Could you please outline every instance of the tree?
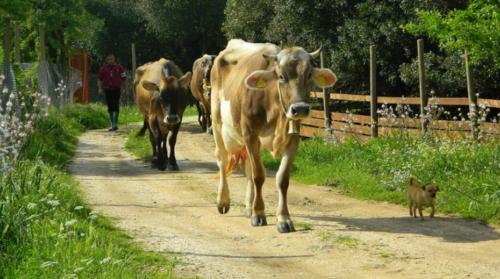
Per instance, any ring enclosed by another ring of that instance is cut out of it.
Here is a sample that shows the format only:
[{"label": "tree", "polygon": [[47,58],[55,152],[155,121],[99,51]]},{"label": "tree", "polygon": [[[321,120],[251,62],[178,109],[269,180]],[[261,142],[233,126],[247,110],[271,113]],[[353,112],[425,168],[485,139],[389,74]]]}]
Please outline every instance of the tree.
[{"label": "tree", "polygon": [[440,47],[450,52],[467,49],[471,55],[471,62],[478,63],[492,61],[494,66],[500,70],[500,28],[500,5],[498,1],[494,0],[478,0],[476,1],[471,1],[465,10],[454,10],[446,14],[436,11],[418,10],[417,14],[418,18],[417,22],[411,23],[406,25],[406,29],[412,33],[417,34],[425,34],[439,42]]},{"label": "tree", "polygon": [[175,0],[171,1],[153,0],[143,0],[137,2],[136,6],[144,20],[147,27],[147,30],[155,34],[164,49],[167,58],[171,58],[183,68],[187,69],[191,68],[193,61],[204,53],[216,54],[223,47],[224,39],[220,32],[224,16],[223,12],[226,0],[214,0],[210,1],[200,0],[187,1]]},{"label": "tree", "polygon": [[228,0],[224,12],[226,16],[222,29],[227,39],[240,38],[252,42],[261,42],[267,40],[266,31],[268,28],[270,22],[275,15],[274,10],[273,0],[250,1],[246,0]]}]

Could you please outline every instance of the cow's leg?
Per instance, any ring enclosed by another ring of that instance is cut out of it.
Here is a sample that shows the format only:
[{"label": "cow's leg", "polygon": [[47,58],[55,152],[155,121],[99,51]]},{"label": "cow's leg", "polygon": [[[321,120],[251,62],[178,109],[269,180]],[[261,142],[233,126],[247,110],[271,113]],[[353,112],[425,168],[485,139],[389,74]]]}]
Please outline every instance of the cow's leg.
[{"label": "cow's leg", "polygon": [[150,128],[149,130],[149,139],[151,144],[152,150],[152,168],[156,168],[158,165],[158,154],[156,146],[156,143],[153,131]]},{"label": "cow's leg", "polygon": [[252,170],[252,176],[255,190],[255,194],[253,202],[252,211],[251,222],[252,226],[262,226],[267,225],[267,222],[265,214],[265,207],[263,199],[262,191],[262,187],[265,180],[265,170],[262,164],[260,156],[260,142],[257,136],[248,136],[245,140],[250,163]]},{"label": "cow's leg", "polygon": [[167,135],[161,133],[161,150],[163,161],[162,170],[163,170],[167,169],[168,165],[168,159],[169,161],[167,150]]},{"label": "cow's leg", "polygon": [[213,134],[215,142],[215,154],[219,171],[219,184],[217,196],[217,207],[220,214],[224,214],[228,212],[230,208],[230,196],[229,191],[226,174],[226,168],[228,161],[228,153],[225,148],[221,133],[221,125],[217,124],[214,130]]},{"label": "cow's leg", "polygon": [[280,233],[284,233],[291,232],[295,231],[293,223],[290,216],[287,204],[287,192],[289,185],[289,179],[291,166],[296,154],[299,142],[299,137],[294,136],[291,140],[281,160],[280,166],[276,175],[276,184],[278,192],[278,205],[276,214],[277,220],[277,228]]},{"label": "cow's leg", "polygon": [[198,113],[198,120],[199,124],[201,127],[204,132],[206,128],[206,126],[204,124],[205,121],[204,116],[205,114],[200,101],[196,101],[196,105]]},{"label": "cow's leg", "polygon": [[247,180],[246,192],[245,201],[245,209],[244,214],[247,218],[252,216],[252,206],[254,198],[254,186],[252,174],[252,169],[250,161],[247,159],[244,164],[245,164],[245,173]]},{"label": "cow's leg", "polygon": [[210,111],[207,111],[206,114],[205,119],[206,117],[206,128],[207,126],[206,132],[210,134],[212,133],[212,122],[210,114]]},{"label": "cow's leg", "polygon": [[145,133],[148,128],[148,123],[147,119],[144,119],[143,124],[143,125],[136,135],[137,137],[141,137],[145,135]]},{"label": "cow's leg", "polygon": [[157,121],[155,121],[154,126],[151,130],[152,130],[153,137],[155,144],[156,151],[158,164],[158,169],[164,171],[166,168],[166,152],[164,152],[164,145],[162,144],[164,141],[164,137],[161,132],[160,128]]},{"label": "cow's leg", "polygon": [[175,152],[175,148],[178,132],[180,128],[180,124],[178,124],[171,130],[168,136],[168,140],[169,144],[170,152],[168,159],[168,169],[171,170],[179,170],[179,168],[176,161]]}]

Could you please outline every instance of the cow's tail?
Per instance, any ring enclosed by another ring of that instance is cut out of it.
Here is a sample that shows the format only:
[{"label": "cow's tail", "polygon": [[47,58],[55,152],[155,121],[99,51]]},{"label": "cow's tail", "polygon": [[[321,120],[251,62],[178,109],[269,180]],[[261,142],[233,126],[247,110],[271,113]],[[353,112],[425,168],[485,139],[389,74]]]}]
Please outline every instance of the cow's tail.
[{"label": "cow's tail", "polygon": [[143,122],[143,125],[136,135],[138,137],[142,137],[144,136],[146,131],[148,128],[148,123],[145,119]]}]

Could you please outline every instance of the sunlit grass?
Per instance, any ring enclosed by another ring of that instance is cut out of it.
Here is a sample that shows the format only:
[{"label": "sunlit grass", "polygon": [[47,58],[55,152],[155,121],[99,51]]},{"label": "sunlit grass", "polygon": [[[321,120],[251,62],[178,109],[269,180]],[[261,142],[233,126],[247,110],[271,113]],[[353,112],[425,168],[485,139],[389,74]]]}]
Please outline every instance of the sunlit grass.
[{"label": "sunlit grass", "polygon": [[[440,189],[437,200],[437,213],[458,213],[464,217],[469,217],[496,223],[500,222],[500,145],[497,141],[475,145],[468,142],[427,141],[394,137],[374,139],[367,143],[351,141],[342,144],[328,145],[317,139],[306,140],[301,143],[292,173],[292,178],[303,183],[325,185],[336,188],[356,198],[391,202],[399,204],[406,204],[406,190],[408,178],[411,174],[425,183],[433,181],[439,185]],[[274,160],[264,151],[265,166],[276,170],[279,160]]]}]

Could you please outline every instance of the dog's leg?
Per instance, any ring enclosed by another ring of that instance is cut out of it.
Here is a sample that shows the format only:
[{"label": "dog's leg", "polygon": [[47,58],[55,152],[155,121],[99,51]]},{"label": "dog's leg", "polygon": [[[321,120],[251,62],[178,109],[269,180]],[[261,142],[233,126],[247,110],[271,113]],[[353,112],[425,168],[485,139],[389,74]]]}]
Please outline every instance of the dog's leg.
[{"label": "dog's leg", "polygon": [[417,206],[415,203],[411,206],[413,206],[412,210],[413,208],[413,215],[411,215],[415,217],[413,218],[417,218],[416,209],[417,211]]},{"label": "dog's leg", "polygon": [[433,218],[434,217],[435,209],[434,205],[431,206],[431,210],[430,217]]},{"label": "dog's leg", "polygon": [[418,207],[419,215],[420,215],[420,219],[423,221],[424,220],[422,212],[422,207],[420,207],[422,206]]},{"label": "dog's leg", "polygon": [[410,216],[413,216],[413,207],[412,209],[413,205],[413,204],[410,200],[409,203],[409,210]]}]

